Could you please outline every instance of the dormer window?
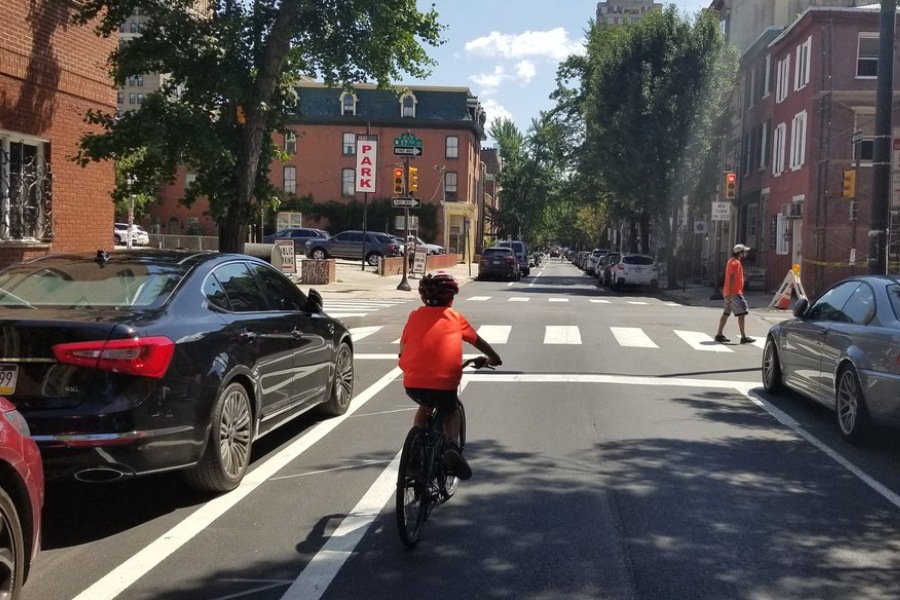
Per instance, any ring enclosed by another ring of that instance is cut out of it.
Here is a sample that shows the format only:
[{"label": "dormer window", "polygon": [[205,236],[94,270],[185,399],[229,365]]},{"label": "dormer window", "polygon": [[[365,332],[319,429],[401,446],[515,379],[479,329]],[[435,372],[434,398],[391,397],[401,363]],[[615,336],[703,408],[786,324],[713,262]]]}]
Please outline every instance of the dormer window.
[{"label": "dormer window", "polygon": [[401,108],[401,117],[406,118],[415,118],[416,114],[416,104],[417,102],[415,97],[411,92],[407,92],[402,95],[400,100]]},{"label": "dormer window", "polygon": [[343,92],[340,98],[341,106],[341,116],[355,116],[356,114],[357,97],[353,94],[348,92]]}]

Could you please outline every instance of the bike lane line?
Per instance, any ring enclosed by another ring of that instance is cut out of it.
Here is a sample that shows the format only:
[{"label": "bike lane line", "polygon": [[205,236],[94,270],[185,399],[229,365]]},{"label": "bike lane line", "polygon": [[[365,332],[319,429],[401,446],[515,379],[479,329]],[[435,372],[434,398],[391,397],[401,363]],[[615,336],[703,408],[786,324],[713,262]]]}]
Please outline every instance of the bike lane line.
[{"label": "bike lane line", "polygon": [[354,398],[345,414],[319,423],[305,435],[249,472],[237,488],[206,503],[143,549],[107,574],[77,596],[72,600],[113,600],[143,576],[223,515],[284,467],[330,433],[403,373],[397,366]]}]

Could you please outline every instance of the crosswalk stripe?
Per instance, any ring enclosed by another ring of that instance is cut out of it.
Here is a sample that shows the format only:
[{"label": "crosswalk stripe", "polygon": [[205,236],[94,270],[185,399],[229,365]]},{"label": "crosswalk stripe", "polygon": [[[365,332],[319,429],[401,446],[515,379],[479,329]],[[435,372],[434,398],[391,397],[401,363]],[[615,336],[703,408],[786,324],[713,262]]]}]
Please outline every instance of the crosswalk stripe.
[{"label": "crosswalk stripe", "polygon": [[548,298],[549,302],[557,302],[568,303],[570,299],[566,298]]},{"label": "crosswalk stripe", "polygon": [[638,328],[614,327],[610,327],[611,331],[620,345],[626,347],[655,348],[659,348],[642,329]]},{"label": "crosswalk stripe", "polygon": [[627,301],[628,304],[635,305],[648,305],[648,302],[642,301]]},{"label": "crosswalk stripe", "polygon": [[512,327],[504,325],[483,325],[477,329],[478,335],[490,344],[507,344]]},{"label": "crosswalk stripe", "polygon": [[546,326],[545,331],[544,344],[581,344],[582,342],[578,326]]},{"label": "crosswalk stripe", "polygon": [[590,299],[591,304],[592,303],[597,303],[608,304],[612,302],[610,300],[602,299]]},{"label": "crosswalk stripe", "polygon": [[369,312],[334,312],[326,310],[326,314],[331,317],[339,319],[351,317],[362,317],[366,316]]},{"label": "crosswalk stripe", "polygon": [[531,299],[528,297],[512,297],[508,299],[508,301],[513,302],[527,302]]},{"label": "crosswalk stripe", "polygon": [[489,300],[492,297],[488,296],[473,296],[469,298],[466,300],[469,301],[481,302]]},{"label": "crosswalk stripe", "polygon": [[712,336],[702,332],[684,331],[675,330],[674,333],[677,335],[695,350],[714,352],[734,352],[731,348],[715,341]]},{"label": "crosswalk stripe", "polygon": [[373,334],[382,329],[382,326],[370,326],[368,327],[350,328],[351,339],[354,341],[359,341]]}]

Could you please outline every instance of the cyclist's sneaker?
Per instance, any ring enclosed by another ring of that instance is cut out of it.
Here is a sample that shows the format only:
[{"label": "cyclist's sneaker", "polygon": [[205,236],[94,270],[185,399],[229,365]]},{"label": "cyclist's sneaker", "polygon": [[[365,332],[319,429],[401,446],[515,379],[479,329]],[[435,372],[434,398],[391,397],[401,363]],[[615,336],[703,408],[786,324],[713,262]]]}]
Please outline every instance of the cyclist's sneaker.
[{"label": "cyclist's sneaker", "polygon": [[443,463],[449,474],[457,477],[461,480],[467,480],[471,478],[472,474],[471,468],[461,453],[458,447],[454,445],[448,445],[443,454]]}]

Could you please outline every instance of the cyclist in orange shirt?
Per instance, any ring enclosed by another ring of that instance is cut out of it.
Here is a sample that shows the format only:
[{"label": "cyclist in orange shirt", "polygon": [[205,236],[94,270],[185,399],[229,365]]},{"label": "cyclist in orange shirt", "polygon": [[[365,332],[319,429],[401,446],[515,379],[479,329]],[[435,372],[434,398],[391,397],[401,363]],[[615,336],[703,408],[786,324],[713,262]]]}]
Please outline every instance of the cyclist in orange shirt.
[{"label": "cyclist in orange shirt", "polygon": [[501,359],[488,342],[478,335],[463,315],[452,308],[453,300],[460,288],[451,273],[438,271],[424,277],[419,284],[419,293],[425,305],[415,310],[410,314],[401,336],[399,365],[404,373],[404,385],[406,392],[419,406],[414,418],[414,426],[425,427],[434,407],[440,407],[444,414],[443,428],[447,443],[442,459],[449,472],[463,480],[470,479],[472,472],[459,447],[460,416],[458,410],[458,387],[462,377],[463,341],[471,344],[485,355],[489,366],[502,365]]},{"label": "cyclist in orange shirt", "polygon": [[726,266],[723,293],[725,304],[724,311],[719,321],[717,333],[714,339],[718,342],[723,343],[731,341],[723,334],[724,327],[729,316],[733,313],[737,318],[740,335],[740,344],[754,343],[755,339],[747,336],[745,332],[745,317],[749,311],[748,304],[743,295],[743,288],[744,282],[742,262],[750,248],[742,244],[736,244],[733,249],[733,254]]}]

